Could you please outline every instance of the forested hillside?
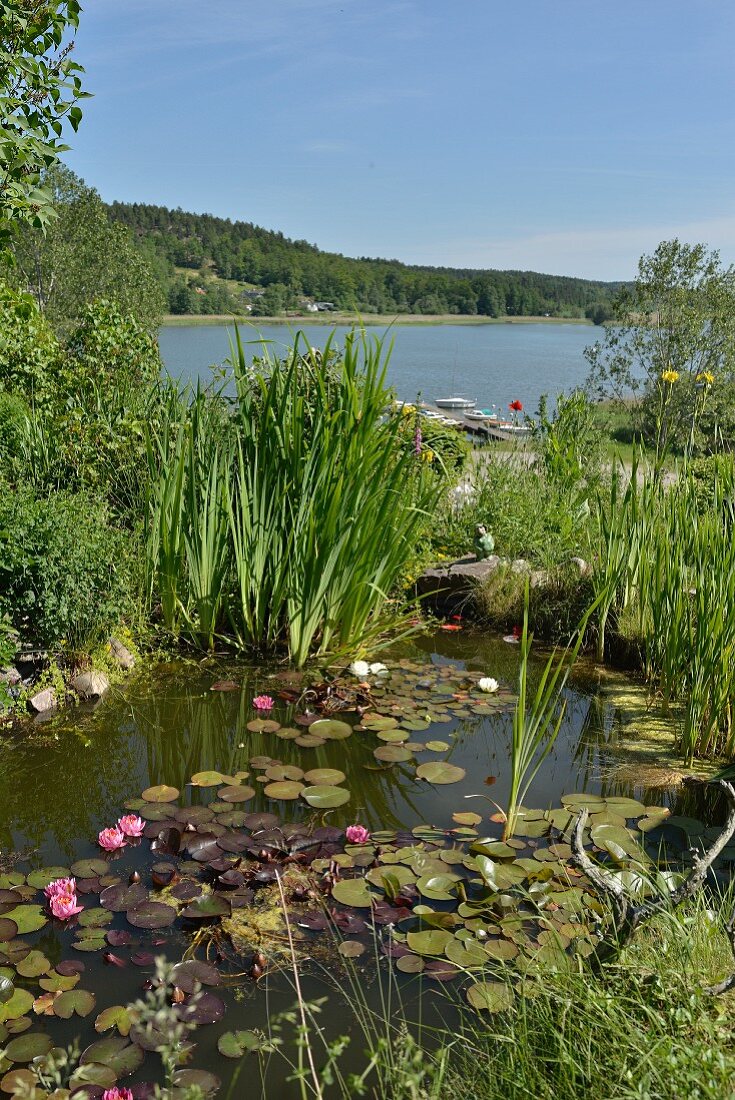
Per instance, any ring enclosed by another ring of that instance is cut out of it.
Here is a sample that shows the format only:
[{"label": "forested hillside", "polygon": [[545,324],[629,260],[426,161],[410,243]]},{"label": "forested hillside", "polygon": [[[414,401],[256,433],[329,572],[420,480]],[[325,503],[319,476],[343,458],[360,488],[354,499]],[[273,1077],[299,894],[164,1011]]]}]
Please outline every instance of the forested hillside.
[{"label": "forested hillside", "polygon": [[331,302],[336,308],[372,313],[459,314],[466,315],[588,317],[602,321],[617,285],[522,271],[485,271],[409,266],[394,260],[353,258],[321,251],[315,246],[248,223],[139,203],[114,203],[107,207],[111,219],[128,227],[148,252],[153,251],[162,262],[156,265],[165,283],[171,313],[216,313],[242,310],[247,303],[254,314],[269,315],[303,307],[307,301]]}]

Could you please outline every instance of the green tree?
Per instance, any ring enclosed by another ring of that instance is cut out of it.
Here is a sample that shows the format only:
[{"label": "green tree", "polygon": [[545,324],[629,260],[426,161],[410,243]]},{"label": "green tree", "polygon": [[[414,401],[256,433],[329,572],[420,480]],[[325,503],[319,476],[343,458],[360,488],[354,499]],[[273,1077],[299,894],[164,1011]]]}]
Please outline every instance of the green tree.
[{"label": "green tree", "polygon": [[712,448],[720,435],[735,431],[735,267],[722,267],[718,251],[709,251],[705,244],[686,245],[676,240],[662,242],[653,254],[640,259],[635,283],[622,289],[613,302],[613,323],[606,327],[604,338],[585,350],[591,369],[587,387],[601,397],[611,395],[629,404],[637,428],[658,446]]},{"label": "green tree", "polygon": [[82,69],[70,59],[71,37],[76,30],[81,9],[78,0],[0,0],[0,241],[7,235],[9,223],[21,222],[42,228],[53,214],[49,192],[41,183],[42,173],[56,163],[61,152],[68,147],[60,142],[65,118],[76,132],[82,116],[79,101],[85,97],[81,84]]},{"label": "green tree", "polygon": [[77,323],[89,305],[100,298],[112,302],[124,313],[132,316],[150,332],[157,328],[165,306],[164,293],[144,254],[136,245],[131,233],[123,226],[110,223],[105,206],[97,193],[62,164],[45,173],[44,182],[50,192],[56,216],[44,231],[25,225],[14,226],[11,247],[15,261],[9,276],[21,290],[32,293],[39,307],[58,332],[65,333]]}]

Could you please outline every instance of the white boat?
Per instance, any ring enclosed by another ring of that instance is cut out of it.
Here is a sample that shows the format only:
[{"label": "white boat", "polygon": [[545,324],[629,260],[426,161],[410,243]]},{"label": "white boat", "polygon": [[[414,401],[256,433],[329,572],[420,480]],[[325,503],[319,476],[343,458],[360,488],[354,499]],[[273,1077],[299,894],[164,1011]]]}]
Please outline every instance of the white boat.
[{"label": "white boat", "polygon": [[497,421],[499,419],[497,413],[487,409],[472,409],[465,412],[465,417],[470,420],[476,421],[491,420]]},{"label": "white boat", "polygon": [[458,395],[445,398],[435,399],[435,405],[440,408],[455,410],[460,411],[466,409],[473,409],[476,405],[476,401]]}]

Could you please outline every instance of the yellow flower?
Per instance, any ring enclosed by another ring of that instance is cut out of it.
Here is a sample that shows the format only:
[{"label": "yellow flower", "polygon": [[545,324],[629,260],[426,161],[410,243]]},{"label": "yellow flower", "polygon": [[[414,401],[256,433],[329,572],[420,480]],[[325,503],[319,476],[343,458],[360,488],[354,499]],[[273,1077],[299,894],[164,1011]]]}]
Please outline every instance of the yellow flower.
[{"label": "yellow flower", "polygon": [[421,453],[422,460],[429,463],[433,461],[434,457],[434,453],[431,449],[424,447]]},{"label": "yellow flower", "polygon": [[667,369],[662,372],[661,377],[663,381],[672,384],[678,380],[679,376],[679,372],[675,370],[671,369]]},{"label": "yellow flower", "polygon": [[401,412],[403,416],[407,416],[412,415],[416,412],[416,408],[412,405],[404,404],[402,407]]},{"label": "yellow flower", "polygon": [[701,383],[708,385],[713,384],[714,380],[714,374],[709,371],[704,371],[697,374],[696,378],[696,382]]}]

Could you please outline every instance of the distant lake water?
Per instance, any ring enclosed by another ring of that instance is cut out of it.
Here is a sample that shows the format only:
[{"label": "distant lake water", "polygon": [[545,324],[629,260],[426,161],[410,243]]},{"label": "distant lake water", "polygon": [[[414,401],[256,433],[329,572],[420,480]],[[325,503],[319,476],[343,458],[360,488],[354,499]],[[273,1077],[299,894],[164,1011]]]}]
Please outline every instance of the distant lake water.
[{"label": "distant lake water", "polygon": [[[570,324],[515,323],[511,324],[396,326],[387,337],[394,342],[387,376],[401,399],[412,400],[419,391],[426,402],[458,392],[475,399],[482,408],[496,404],[505,410],[510,401],[519,399],[530,413],[535,412],[540,395],[547,392],[551,398],[584,382],[588,368],[583,353],[585,347],[595,342],[600,331],[590,326]],[[173,326],[161,328],[159,339],[164,364],[172,376],[192,381],[211,378],[210,366],[223,363],[228,356],[230,329],[226,326]],[[286,325],[262,325],[257,330],[242,326],[241,335],[249,356],[258,354],[258,339],[269,341],[273,353],[283,353],[293,340],[293,330]],[[331,329],[326,325],[300,325],[311,345],[322,347]],[[335,325],[336,338],[339,343],[349,329]],[[367,328],[369,334],[381,335],[385,330],[377,326]]]}]

